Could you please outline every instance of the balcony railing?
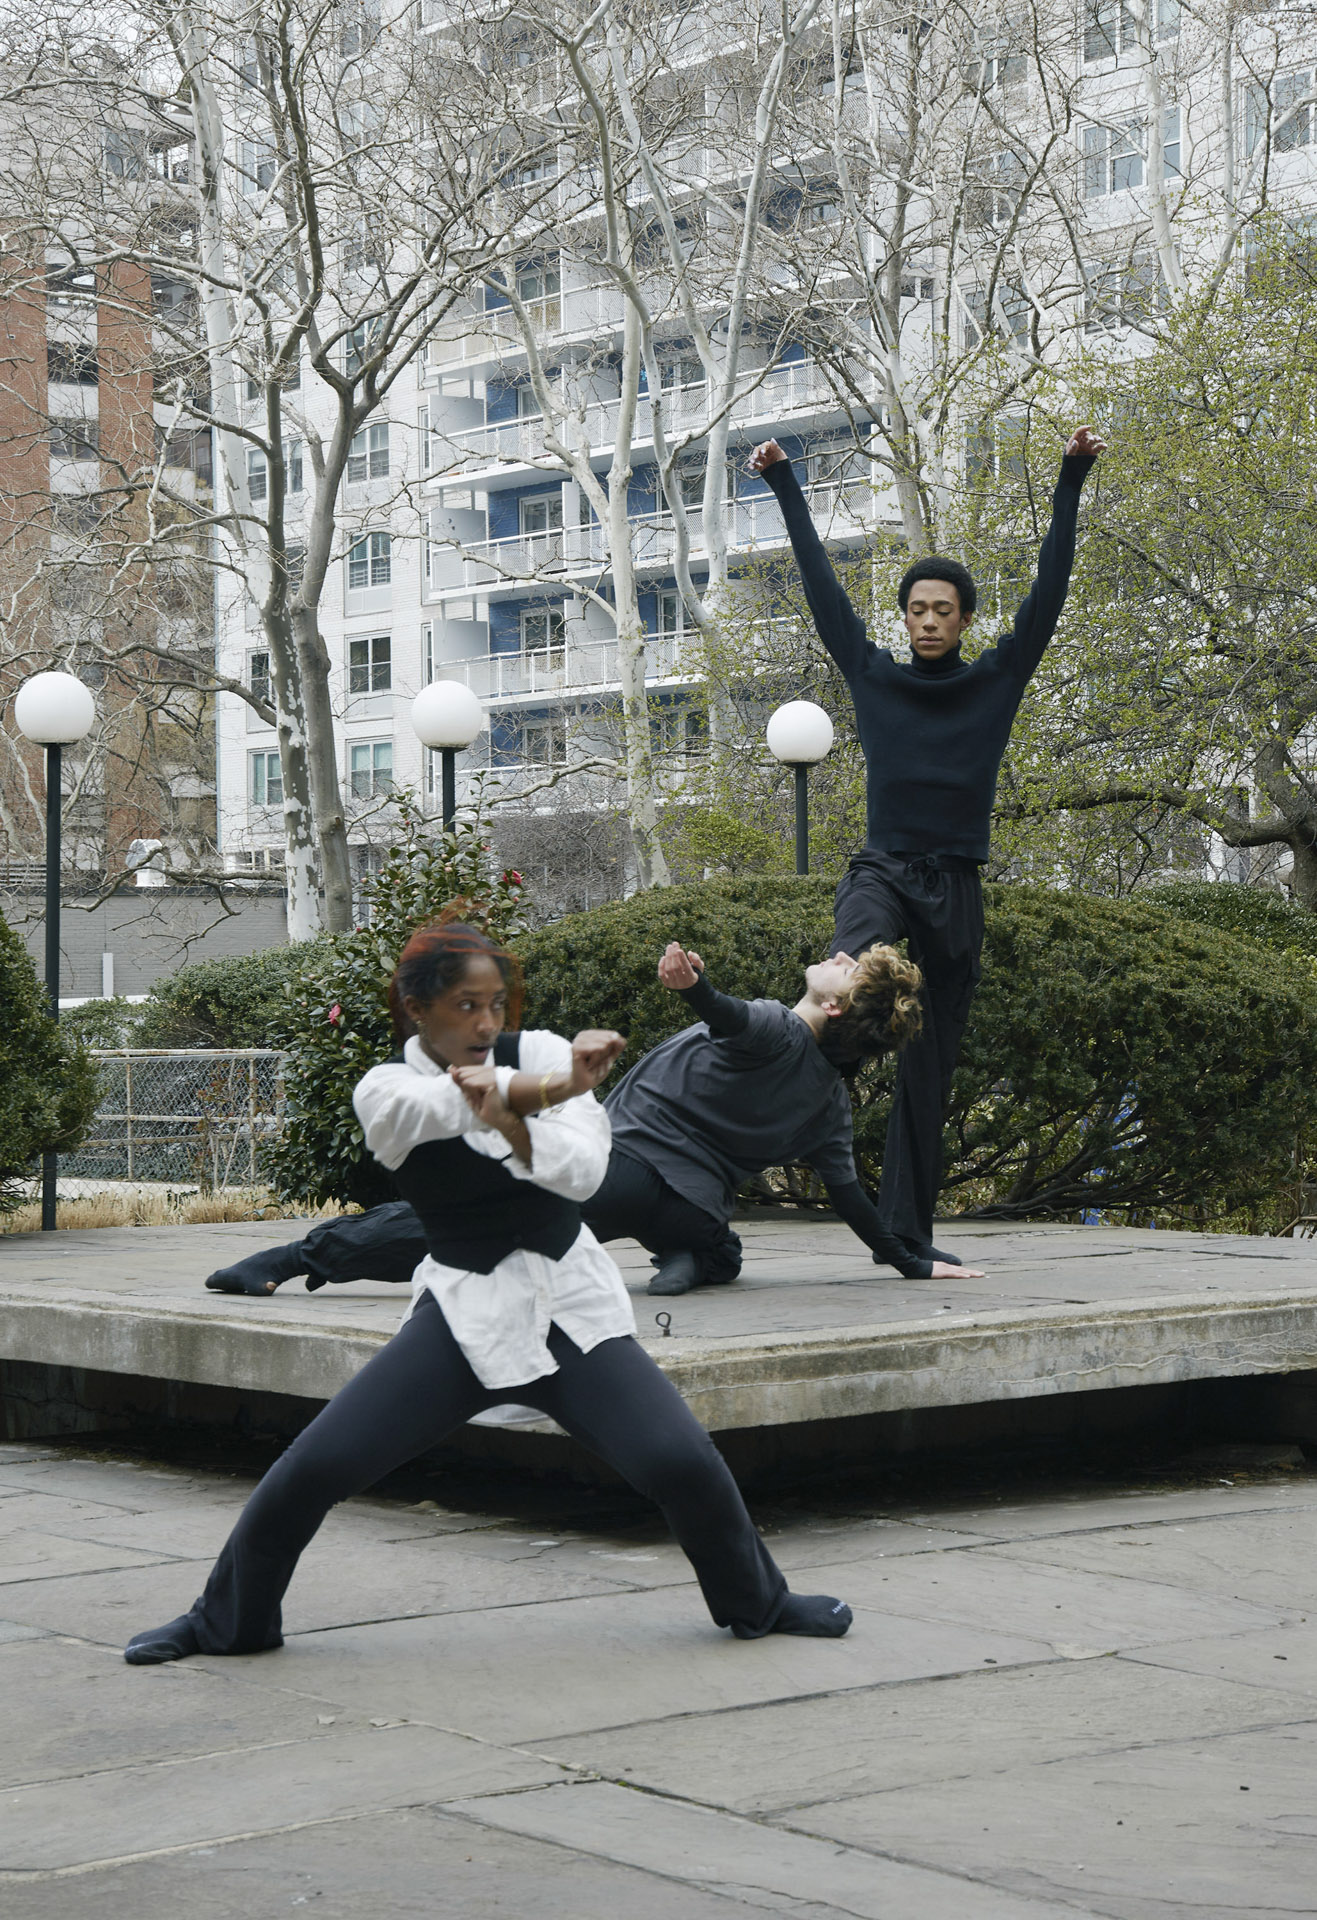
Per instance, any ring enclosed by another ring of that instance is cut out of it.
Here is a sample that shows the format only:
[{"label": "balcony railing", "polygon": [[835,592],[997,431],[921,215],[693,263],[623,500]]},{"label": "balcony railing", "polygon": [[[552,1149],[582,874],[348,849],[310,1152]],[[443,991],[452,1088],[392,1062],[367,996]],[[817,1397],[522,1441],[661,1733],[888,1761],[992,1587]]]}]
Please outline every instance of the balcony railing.
[{"label": "balcony railing", "polygon": [[[543,417],[536,415],[479,427],[454,428],[450,434],[437,430],[434,436],[455,462],[487,466],[533,459],[543,452]],[[771,421],[832,399],[832,391],[818,366],[802,361],[775,369],[737,401],[734,411],[738,428],[752,421]],[[705,382],[666,389],[662,395],[664,423],[669,435],[681,434],[708,421],[709,401]],[[616,437],[619,402],[614,400],[587,405],[582,423],[566,431],[583,431],[588,448],[595,453],[611,447]],[[648,444],[653,440],[652,405],[644,395],[637,406],[633,441]]]},{"label": "balcony railing", "polygon": [[[542,581],[607,568],[610,552],[607,529],[598,524],[468,543],[459,550],[436,545],[431,552],[430,579],[435,592],[488,588],[501,582]],[[866,482],[844,486],[827,483],[809,489],[808,498],[825,535],[848,537],[871,531],[878,517],[877,497]],[[779,547],[787,542],[780,509],[774,496],[762,495],[735,501],[729,508],[728,539],[732,548],[747,551],[761,545]],[[660,513],[631,519],[634,564],[647,571],[671,569],[676,555],[676,530],[670,513]],[[697,509],[689,513],[690,557],[697,560],[706,553],[701,515]]]},{"label": "balcony railing", "polygon": [[[502,700],[541,697],[552,700],[565,694],[613,688],[619,684],[618,647],[613,641],[591,641],[580,645],[486,654],[438,663],[439,677],[463,681],[483,700],[498,702]],[[677,672],[682,641],[680,635],[646,636],[646,681],[651,682],[672,678]]]}]

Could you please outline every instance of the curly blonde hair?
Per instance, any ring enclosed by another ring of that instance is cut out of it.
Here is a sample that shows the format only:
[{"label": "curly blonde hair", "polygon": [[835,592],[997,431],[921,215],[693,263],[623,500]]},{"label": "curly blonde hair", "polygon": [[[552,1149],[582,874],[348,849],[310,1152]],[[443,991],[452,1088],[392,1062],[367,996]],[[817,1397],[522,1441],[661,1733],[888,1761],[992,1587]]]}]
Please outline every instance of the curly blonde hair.
[{"label": "curly blonde hair", "polygon": [[920,991],[923,979],[919,967],[888,945],[875,944],[860,955],[850,981],[838,998],[844,1011],[829,1021],[820,1045],[836,1066],[857,1065],[863,1058],[881,1055],[900,1047],[918,1035],[924,1022]]}]

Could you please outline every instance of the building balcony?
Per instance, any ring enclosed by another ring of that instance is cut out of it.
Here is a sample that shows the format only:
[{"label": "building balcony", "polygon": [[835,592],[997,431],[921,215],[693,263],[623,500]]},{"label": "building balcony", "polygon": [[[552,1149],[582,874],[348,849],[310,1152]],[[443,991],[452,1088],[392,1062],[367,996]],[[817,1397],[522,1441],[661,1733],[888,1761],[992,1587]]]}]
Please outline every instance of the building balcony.
[{"label": "building balcony", "polygon": [[[495,705],[530,703],[616,690],[619,684],[618,648],[615,641],[598,640],[554,648],[490,653],[437,663],[438,678],[461,680],[484,701]],[[646,636],[646,683],[662,682],[679,676],[680,635]]]},{"label": "building balcony", "polygon": [[[607,570],[610,554],[607,529],[598,524],[465,543],[461,548],[433,545],[429,563],[430,599],[441,599],[448,593],[502,597],[522,592],[531,584],[545,585]],[[880,496],[864,483],[845,486],[819,485],[807,491],[811,506],[824,538],[851,539],[868,534],[878,524]],[[787,543],[779,504],[771,494],[738,499],[729,508],[728,542],[733,551],[748,552],[760,547],[779,548]],[[631,519],[634,564],[643,572],[671,573],[675,563],[677,540],[672,516],[665,512]],[[694,508],[689,515],[690,557],[694,565],[707,558],[701,514]]]},{"label": "building balcony", "polygon": [[[454,427],[450,433],[436,428],[432,436],[461,470],[461,480],[469,484],[474,470],[524,466],[543,454],[543,421],[539,414],[477,427]],[[735,403],[735,427],[739,435],[753,422],[776,422],[804,410],[835,410],[836,399],[822,371],[812,362],[795,362],[773,369]],[[709,399],[704,381],[664,391],[664,425],[669,436],[678,436],[707,424]],[[583,430],[591,455],[607,454],[616,440],[619,400],[590,403],[584,410]],[[653,411],[649,396],[642,396],[637,404],[633,446],[653,445]],[[431,477],[430,487],[454,484],[455,476]]]}]

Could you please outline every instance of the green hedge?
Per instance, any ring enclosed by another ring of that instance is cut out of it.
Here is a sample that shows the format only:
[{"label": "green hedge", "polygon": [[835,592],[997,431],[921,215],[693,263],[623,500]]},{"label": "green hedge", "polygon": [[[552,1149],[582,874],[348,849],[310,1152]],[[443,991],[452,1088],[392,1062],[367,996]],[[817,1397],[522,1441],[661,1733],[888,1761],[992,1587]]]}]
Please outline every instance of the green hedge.
[{"label": "green hedge", "polygon": [[238,955],[192,964],[157,982],[137,1012],[131,1044],[142,1048],[263,1048],[276,1044],[287,1023],[289,991],[308,965],[314,964],[320,942],[274,947],[248,955]]},{"label": "green hedge", "polygon": [[[1027,887],[988,887],[985,967],[954,1083],[943,1203],[995,1215],[1066,1213],[1090,1207],[1148,1210],[1190,1204],[1207,1216],[1247,1205],[1289,1178],[1301,1142],[1317,1137],[1317,990],[1303,963],[1260,958],[1253,942],[1174,920],[1162,908]],[[803,965],[825,951],[832,931],[830,892],[821,882],[747,879],[654,892],[565,920],[524,942],[528,988],[527,1021],[569,1033],[586,1024],[616,1025],[632,1040],[620,1069],[686,1022],[687,1009],[654,978],[658,953],[671,937],[703,952],[712,980],[729,991],[795,1000]],[[895,1074],[891,1060],[863,1075],[855,1090],[857,1156],[863,1177],[876,1185]]]},{"label": "green hedge", "polygon": [[1304,956],[1317,965],[1317,914],[1288,902],[1279,892],[1231,882],[1193,881],[1176,883],[1145,889],[1136,896],[1137,901],[1158,906],[1178,919],[1210,927],[1255,941],[1273,951]]},{"label": "green hedge", "polygon": [[85,1136],[98,1103],[98,1078],[94,1064],[73,1036],[63,1033],[48,1014],[46,997],[31,960],[17,934],[0,919],[0,1146],[0,1211],[11,1211],[23,1198],[16,1181],[35,1172],[38,1155],[49,1150],[69,1150]]}]

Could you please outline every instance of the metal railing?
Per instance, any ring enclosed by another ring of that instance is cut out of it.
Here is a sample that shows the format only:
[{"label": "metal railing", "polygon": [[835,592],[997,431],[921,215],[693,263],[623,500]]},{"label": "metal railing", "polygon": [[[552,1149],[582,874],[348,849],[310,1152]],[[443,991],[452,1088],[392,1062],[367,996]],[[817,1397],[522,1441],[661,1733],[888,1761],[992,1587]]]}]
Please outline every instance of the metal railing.
[{"label": "metal railing", "polygon": [[115,1049],[91,1051],[100,1071],[100,1101],[89,1135],[74,1151],[60,1156],[59,1174],[75,1179],[194,1186],[207,1190],[260,1184],[262,1148],[281,1130],[283,1113],[283,1053],[261,1049]]}]

